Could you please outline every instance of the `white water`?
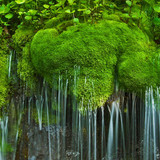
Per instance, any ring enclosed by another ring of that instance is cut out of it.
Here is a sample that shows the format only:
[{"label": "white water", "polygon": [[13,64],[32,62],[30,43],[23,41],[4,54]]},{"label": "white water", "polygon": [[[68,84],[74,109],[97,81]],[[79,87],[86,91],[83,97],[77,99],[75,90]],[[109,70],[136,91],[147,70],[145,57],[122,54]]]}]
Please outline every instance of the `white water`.
[{"label": "white water", "polygon": [[8,60],[8,78],[12,77],[11,76],[11,72],[12,60],[12,54],[13,54],[11,50],[10,53]]},{"label": "white water", "polygon": [[0,118],[0,160],[6,160],[5,154],[6,150],[5,152],[6,148],[8,135],[8,117],[6,116],[2,118]]}]

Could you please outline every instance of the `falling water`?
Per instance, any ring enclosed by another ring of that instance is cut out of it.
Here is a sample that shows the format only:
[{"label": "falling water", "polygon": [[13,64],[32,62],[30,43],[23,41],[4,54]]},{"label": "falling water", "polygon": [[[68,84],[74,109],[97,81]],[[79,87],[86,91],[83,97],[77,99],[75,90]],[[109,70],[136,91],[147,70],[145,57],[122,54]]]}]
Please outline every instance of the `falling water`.
[{"label": "falling water", "polygon": [[52,157],[51,152],[51,143],[50,132],[50,128],[49,124],[50,126],[49,117],[48,104],[48,99],[47,86],[45,88],[45,101],[47,112],[47,118],[48,132],[48,138],[49,152],[49,160],[51,160],[51,155]]},{"label": "falling water", "polygon": [[[58,102],[57,117],[57,125],[60,126],[60,116],[61,114],[60,115],[61,109],[60,111],[61,107],[61,98],[62,100],[61,93],[61,86],[63,85],[61,81],[61,77],[59,74],[59,81],[58,85],[59,83],[58,88]],[[60,158],[60,134],[58,129],[57,134],[57,145],[58,149],[57,147],[58,153],[58,158],[57,159],[59,160]]]},{"label": "falling water", "polygon": [[[145,126],[144,133],[143,150],[143,158],[147,160],[152,159],[156,160],[158,157],[156,156],[159,156],[159,147],[156,142],[160,142],[159,141],[160,136],[159,138],[156,134],[156,133],[160,134],[158,130],[158,126],[160,125],[158,120],[160,118],[158,112],[160,111],[159,108],[159,103],[155,104],[154,92],[152,88],[149,88],[146,92],[145,98],[146,96],[145,105]],[[157,92],[157,95],[156,95],[159,101],[159,92]]]},{"label": "falling water", "polygon": [[[121,110],[119,110],[120,115],[121,129],[121,137],[122,135],[121,139],[122,137],[122,141],[123,155],[123,159],[126,160],[126,153],[125,142],[124,129],[122,115]],[[117,149],[118,149],[118,148],[117,147]],[[117,156],[117,153],[116,154]]]},{"label": "falling water", "polygon": [[31,105],[32,97],[31,97],[28,102],[28,123],[30,126],[30,122],[31,112]]},{"label": "falling water", "polygon": [[95,110],[94,113],[94,160],[98,159],[97,158],[97,139],[96,141],[97,135],[97,110]]},{"label": "falling water", "polygon": [[37,97],[36,102],[36,106],[38,114],[39,128],[41,131],[42,129],[42,118],[43,110],[43,106],[44,100],[42,96],[38,96],[40,97]]},{"label": "falling water", "polygon": [[9,79],[11,75],[11,71],[12,61],[12,51],[10,51],[10,54],[8,60],[8,77]]},{"label": "falling water", "polygon": [[89,109],[88,114],[89,119],[88,117],[89,120],[88,123],[88,160],[91,160],[91,112]]},{"label": "falling water", "polygon": [[102,127],[101,131],[102,135],[101,136],[101,157],[104,157],[104,143],[105,139],[104,134],[105,136],[105,130],[104,117],[104,108],[102,105],[101,109],[102,119],[101,129]]},{"label": "falling water", "polygon": [[114,139],[113,138],[114,130],[112,129],[114,129],[113,125],[114,121],[114,113],[115,109],[117,106],[116,107],[116,102],[114,102],[113,101],[110,115],[110,119],[109,130],[108,137],[107,152],[107,159],[110,160],[112,159],[113,151],[113,143]]},{"label": "falling water", "polygon": [[6,116],[1,119],[0,120],[0,160],[5,160],[6,159],[5,154],[6,150],[5,152],[6,148],[8,133],[8,117]]},{"label": "falling water", "polygon": [[[92,110],[93,104],[91,104],[92,99],[88,102],[88,106],[84,106],[82,97],[81,103],[77,101],[75,94],[73,94],[71,88],[74,89],[74,93],[76,93],[78,81],[78,76],[80,68],[76,67],[74,69],[74,77],[65,78],[60,75],[54,84],[58,84],[52,88],[43,80],[43,84],[37,92],[30,96],[23,93],[20,97],[18,115],[18,121],[16,125],[16,143],[12,146],[16,152],[21,151],[24,144],[19,145],[20,131],[28,136],[27,147],[31,149],[28,152],[28,158],[33,159],[34,157],[38,159],[41,155],[45,160],[46,156],[50,160],[71,159],[82,160],[86,159],[91,160],[98,160],[103,159],[107,160],[118,159],[125,159],[123,160],[131,159],[156,160],[159,158],[160,136],[160,129],[159,88],[155,92],[153,88],[146,90],[144,101],[134,93],[126,94],[119,94],[111,103],[101,107],[96,110]],[[0,119],[0,137],[0,159],[5,160],[4,152],[4,145],[8,140],[8,133],[7,135],[9,117]],[[27,121],[28,129],[24,130],[25,126],[22,130],[20,125],[24,122],[20,120],[25,116],[24,111],[28,107],[26,115],[28,117]],[[38,122],[34,120],[33,113],[34,109],[38,115]],[[9,59],[10,65],[8,73],[10,78],[12,56],[11,54]],[[89,78],[85,77],[85,83],[89,83]],[[16,156],[12,156],[14,160],[16,159]],[[44,121],[46,115],[46,124]],[[35,144],[37,145],[37,149],[35,149]],[[55,122],[51,121],[55,118]],[[91,93],[91,98],[92,96],[94,93]]]},{"label": "falling water", "polygon": [[42,123],[43,113],[44,99],[43,94],[45,86],[45,80],[43,80],[43,84],[40,95],[36,96],[36,105],[38,116],[39,125],[39,129],[42,130]]},{"label": "falling water", "polygon": [[66,147],[65,148],[66,142],[66,138],[65,140],[66,134],[66,117],[67,103],[67,96],[68,82],[68,78],[66,81],[65,91],[63,92],[65,92],[64,95],[65,93],[64,98],[64,103],[63,107],[64,105],[63,112],[64,110],[63,117],[63,157],[65,157],[65,153]]}]

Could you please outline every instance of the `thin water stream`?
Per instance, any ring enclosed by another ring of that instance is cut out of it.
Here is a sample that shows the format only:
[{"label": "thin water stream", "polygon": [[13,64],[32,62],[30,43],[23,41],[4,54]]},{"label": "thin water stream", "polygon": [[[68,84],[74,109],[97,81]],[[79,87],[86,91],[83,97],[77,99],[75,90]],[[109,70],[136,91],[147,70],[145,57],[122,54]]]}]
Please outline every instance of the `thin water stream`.
[{"label": "thin water stream", "polygon": [[[64,79],[60,74],[56,81],[57,87],[51,89],[49,86],[44,80],[35,93],[30,96],[26,95],[22,91],[20,96],[11,97],[6,111],[3,111],[0,120],[0,160],[83,160],[152,160],[156,160],[160,159],[160,118],[159,87],[156,91],[151,88],[147,89],[144,96],[137,96],[134,93],[128,94],[119,91],[115,97],[112,97],[112,101],[101,107],[96,110],[91,110],[91,99],[88,103],[88,106],[83,106],[83,100],[79,103],[74,95],[70,91],[71,84],[74,84],[74,88],[76,93],[76,86],[78,79],[77,71],[78,73],[81,68],[77,67],[73,79]],[[12,71],[11,64],[9,64],[9,77],[12,77]],[[9,59],[9,62],[12,63],[12,54]],[[89,80],[86,78],[85,83]]]}]

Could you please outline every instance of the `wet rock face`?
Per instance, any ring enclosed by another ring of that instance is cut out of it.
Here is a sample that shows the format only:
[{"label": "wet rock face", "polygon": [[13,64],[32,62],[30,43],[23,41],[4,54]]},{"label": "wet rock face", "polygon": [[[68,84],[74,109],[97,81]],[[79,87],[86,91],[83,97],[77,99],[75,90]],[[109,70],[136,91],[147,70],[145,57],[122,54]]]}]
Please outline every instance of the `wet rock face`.
[{"label": "wet rock face", "polygon": [[[31,160],[49,160],[49,144],[51,148],[51,160],[64,159],[69,160],[73,160],[78,159],[76,158],[80,156],[80,153],[75,151],[71,150],[71,144],[70,144],[72,137],[71,131],[70,130],[65,128],[63,131],[62,127],[54,125],[50,125],[49,127],[47,126],[43,127],[40,131],[38,126],[32,127],[29,128],[26,134],[28,139],[28,142],[25,142],[21,143],[17,149],[19,153],[23,150],[28,150],[28,157],[26,157],[26,159]],[[63,143],[63,138],[66,138],[66,144]],[[20,159],[18,160],[22,160],[24,159],[20,156],[16,158]],[[64,145],[67,147],[65,151],[64,149]],[[50,137],[50,145],[49,142],[49,135]],[[64,130],[66,134],[64,136]]]}]

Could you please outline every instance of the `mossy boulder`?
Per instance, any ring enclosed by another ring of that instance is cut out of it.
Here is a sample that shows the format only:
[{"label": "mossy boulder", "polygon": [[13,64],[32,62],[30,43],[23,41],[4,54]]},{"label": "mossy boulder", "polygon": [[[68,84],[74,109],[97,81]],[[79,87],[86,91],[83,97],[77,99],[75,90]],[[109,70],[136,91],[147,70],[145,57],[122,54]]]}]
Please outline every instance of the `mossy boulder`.
[{"label": "mossy boulder", "polygon": [[34,30],[36,30],[32,27],[22,27],[24,26],[21,27],[16,30],[14,35],[12,36],[13,40],[13,44],[14,44],[13,48],[15,48],[17,52],[20,51],[21,51],[21,49],[25,46],[27,42],[30,42],[33,37],[35,33]]},{"label": "mossy boulder", "polygon": [[153,55],[149,52],[146,49],[145,53],[144,51],[138,52],[133,52],[133,54],[129,55],[124,54],[121,58],[119,65],[118,73],[119,77],[120,86],[124,88],[125,90],[133,92],[138,92],[141,90],[145,90],[147,86],[157,87],[155,86],[157,86],[158,78],[159,80],[157,70],[153,64]]},{"label": "mossy boulder", "polygon": [[[80,66],[79,77],[76,83],[78,85],[73,90],[79,102],[83,101],[83,105],[87,106],[90,101],[92,108],[95,108],[104,104],[108,97],[112,94],[114,82],[115,68],[117,64],[117,60],[124,54],[132,55],[133,53],[142,52],[146,49],[149,44],[149,41],[147,36],[137,28],[129,28],[127,24],[111,20],[107,20],[95,25],[83,24],[71,27],[59,35],[57,33],[54,29],[48,29],[39,31],[34,37],[31,44],[31,55],[33,64],[38,73],[42,76],[48,81],[52,81],[53,75],[62,75],[67,78],[74,77],[75,73],[75,66]],[[123,72],[123,67],[120,66],[124,64],[119,64],[120,69],[118,70]],[[145,57],[142,58],[144,61]]]}]

